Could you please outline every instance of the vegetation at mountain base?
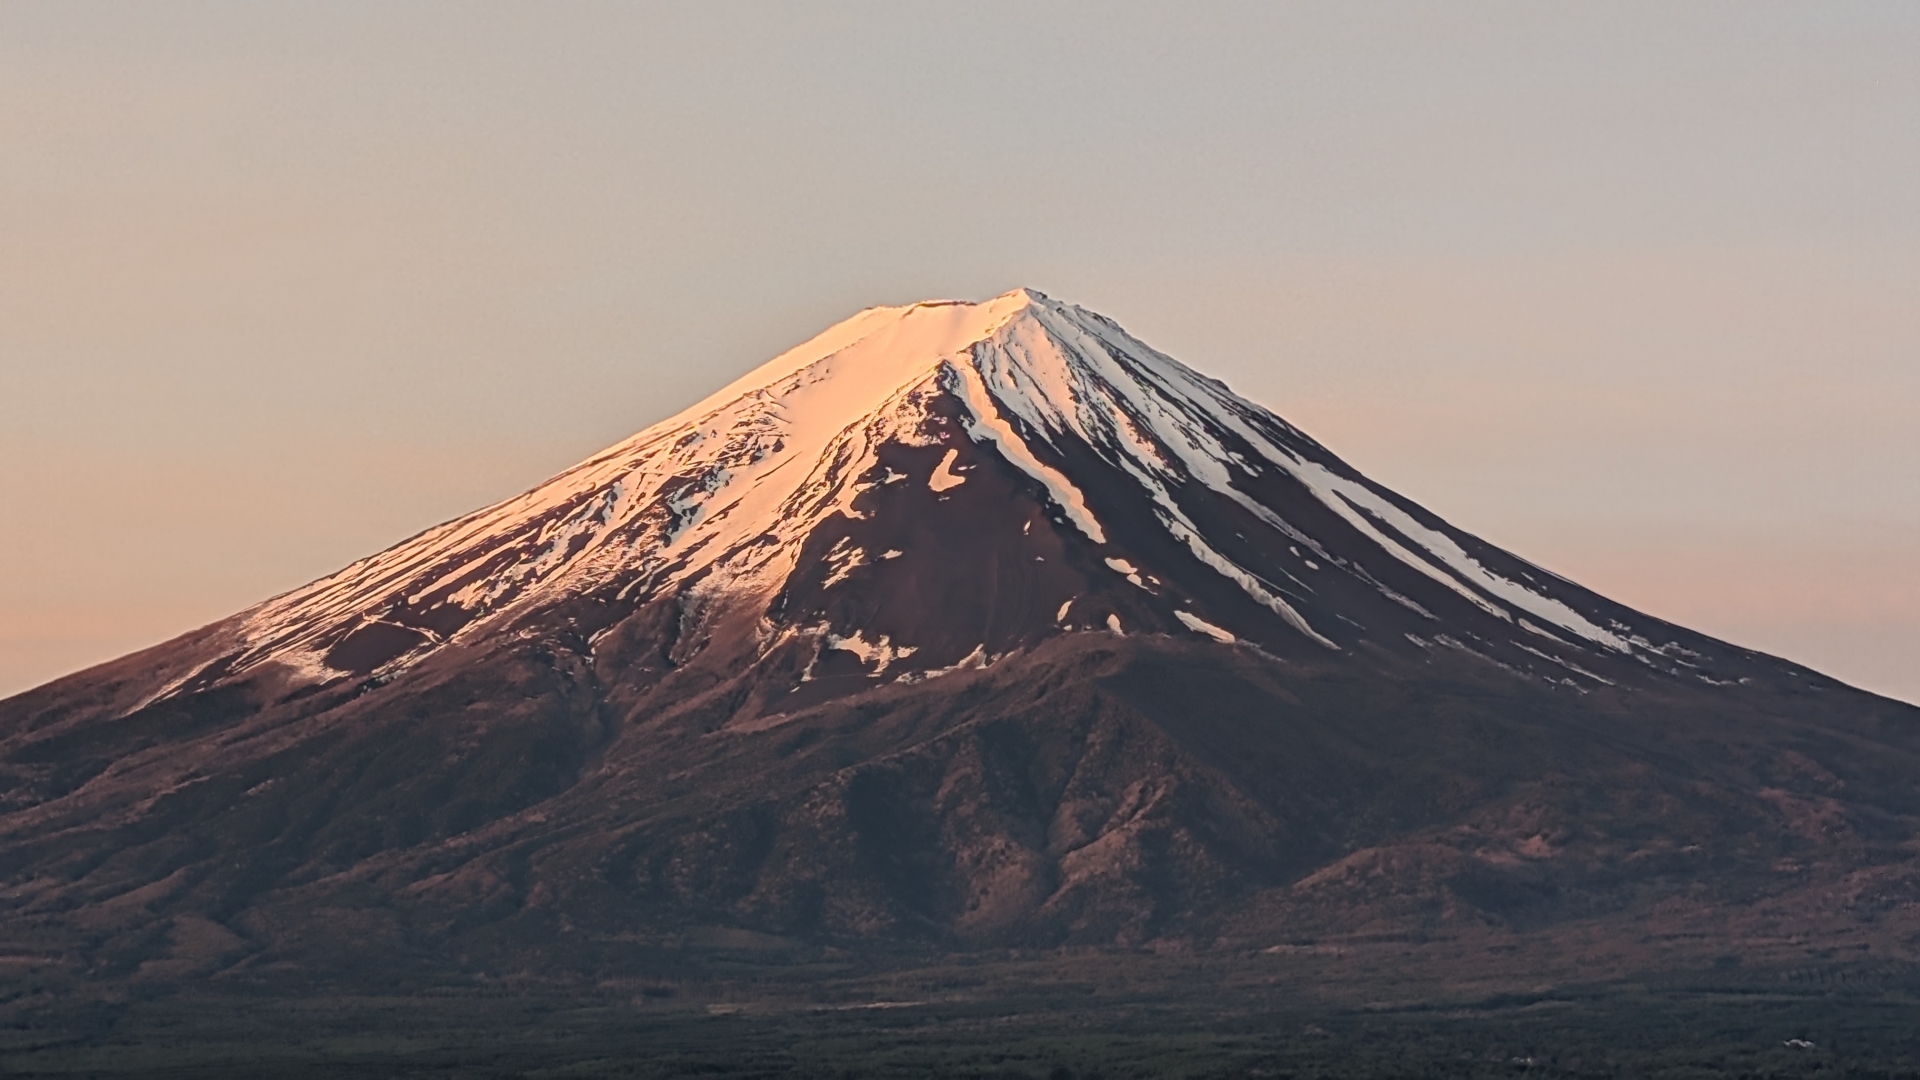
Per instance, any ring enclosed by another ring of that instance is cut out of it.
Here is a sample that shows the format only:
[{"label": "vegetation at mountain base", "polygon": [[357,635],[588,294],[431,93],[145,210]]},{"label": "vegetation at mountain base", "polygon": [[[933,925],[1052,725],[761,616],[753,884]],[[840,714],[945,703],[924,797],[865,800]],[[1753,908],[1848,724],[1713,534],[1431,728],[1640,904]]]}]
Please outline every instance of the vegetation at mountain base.
[{"label": "vegetation at mountain base", "polygon": [[227,981],[38,1006],[17,998],[0,1011],[0,1071],[38,1077],[685,1077],[977,1077],[1094,1080],[1171,1077],[1920,1077],[1920,967],[1852,962],[1795,970],[1709,969],[1691,974],[1491,992],[1484,986],[1435,987],[1397,977],[1386,963],[1347,973],[1348,958],[1321,955],[1180,957],[1116,950],[894,958],[887,963],[769,953],[763,949],[701,950],[657,971],[589,984],[510,975],[434,987],[288,989]]}]

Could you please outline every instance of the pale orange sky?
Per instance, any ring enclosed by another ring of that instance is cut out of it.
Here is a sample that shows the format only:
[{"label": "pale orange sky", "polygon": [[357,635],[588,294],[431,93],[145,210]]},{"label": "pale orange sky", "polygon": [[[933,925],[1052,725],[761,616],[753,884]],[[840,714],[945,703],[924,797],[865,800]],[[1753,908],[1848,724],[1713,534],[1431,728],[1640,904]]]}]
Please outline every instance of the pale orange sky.
[{"label": "pale orange sky", "polygon": [[0,6],[0,694],[198,626],[530,483],[671,412],[859,307],[938,296],[985,297],[1022,283],[1093,308],[1295,421],[1366,471],[1463,527],[1638,608],[1913,701],[1920,697],[1920,157],[1920,8],[1913,5],[1275,5],[489,4],[56,4]]}]

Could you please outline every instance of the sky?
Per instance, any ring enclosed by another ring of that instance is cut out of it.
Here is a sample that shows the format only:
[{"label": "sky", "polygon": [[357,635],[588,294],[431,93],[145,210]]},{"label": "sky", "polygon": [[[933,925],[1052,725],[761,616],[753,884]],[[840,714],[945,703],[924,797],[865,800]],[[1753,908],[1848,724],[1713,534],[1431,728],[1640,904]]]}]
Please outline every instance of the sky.
[{"label": "sky", "polygon": [[1022,284],[1091,308],[1303,427],[1364,472],[1463,527],[1635,608],[1920,703],[1920,63],[1920,4],[1890,3],[772,3],[168,3],[0,2],[0,695],[193,629],[535,482],[684,406],[860,307],[938,297],[985,298]]}]

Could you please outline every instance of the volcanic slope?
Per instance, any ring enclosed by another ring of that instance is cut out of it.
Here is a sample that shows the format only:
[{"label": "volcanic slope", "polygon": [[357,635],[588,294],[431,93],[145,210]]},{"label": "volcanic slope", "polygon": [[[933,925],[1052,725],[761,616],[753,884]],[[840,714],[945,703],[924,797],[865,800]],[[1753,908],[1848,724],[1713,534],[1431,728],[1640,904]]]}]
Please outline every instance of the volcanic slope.
[{"label": "volcanic slope", "polygon": [[837,942],[918,940],[956,946],[1171,941],[1265,947],[1306,939],[1597,926],[1656,914],[1721,950],[1745,911],[1783,942],[1920,929],[1920,711],[1632,611],[1479,540],[1372,482],[1281,419],[1080,308],[1019,289],[983,303],[932,302],[862,311],[692,407],[544,483],[190,635],[0,702],[0,945],[94,973],[186,973],[354,962],[607,965],[622,947],[740,931]]}]

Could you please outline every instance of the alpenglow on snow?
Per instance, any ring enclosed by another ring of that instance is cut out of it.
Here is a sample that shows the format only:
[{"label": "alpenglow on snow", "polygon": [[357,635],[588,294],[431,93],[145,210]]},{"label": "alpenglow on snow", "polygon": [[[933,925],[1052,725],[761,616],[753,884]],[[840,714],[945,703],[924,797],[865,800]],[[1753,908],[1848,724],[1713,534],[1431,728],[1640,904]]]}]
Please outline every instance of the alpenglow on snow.
[{"label": "alpenglow on snow", "polygon": [[853,689],[878,682],[913,682],[983,665],[1061,633],[1165,634],[1285,655],[1339,656],[1361,646],[1405,653],[1453,649],[1576,690],[1610,684],[1617,669],[1719,683],[1751,653],[1704,657],[1695,641],[1475,538],[1364,477],[1276,415],[1141,342],[1106,317],[1023,288],[983,302],[938,301],[867,309],[779,356],[703,400],[520,495],[430,530],[213,627],[196,661],[147,701],[270,670],[295,683],[391,677],[440,650],[492,634],[529,633],[535,614],[566,605],[588,648],[637,607],[675,597],[679,651],[729,641],[749,664],[778,650],[806,650],[795,681]]}]

